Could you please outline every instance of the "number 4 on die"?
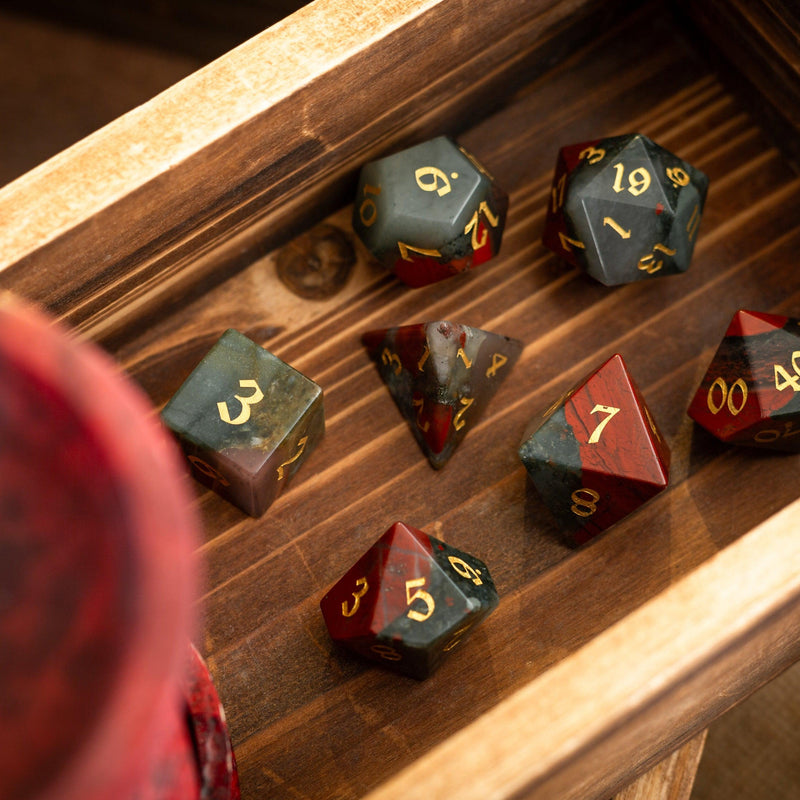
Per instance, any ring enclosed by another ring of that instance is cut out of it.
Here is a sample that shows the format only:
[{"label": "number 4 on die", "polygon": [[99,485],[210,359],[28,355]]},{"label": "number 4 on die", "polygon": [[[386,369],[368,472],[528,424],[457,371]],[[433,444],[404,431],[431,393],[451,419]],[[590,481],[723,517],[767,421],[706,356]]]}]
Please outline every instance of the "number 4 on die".
[{"label": "number 4 on die", "polygon": [[727,443],[794,452],[800,451],[800,336],[800,321],[785,316],[754,311],[740,310],[735,313],[688,409],[689,416],[719,439]]}]

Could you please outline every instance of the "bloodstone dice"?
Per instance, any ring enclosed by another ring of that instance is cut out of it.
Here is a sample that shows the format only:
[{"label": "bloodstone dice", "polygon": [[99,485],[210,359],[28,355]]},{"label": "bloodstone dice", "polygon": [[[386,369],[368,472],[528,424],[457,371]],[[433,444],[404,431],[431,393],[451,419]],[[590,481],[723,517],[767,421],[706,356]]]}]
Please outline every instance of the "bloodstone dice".
[{"label": "bloodstone dice", "polygon": [[472,155],[447,137],[439,137],[369,163],[362,168],[352,218],[353,228],[373,256],[409,286],[418,287],[438,281],[486,262],[499,251],[508,205],[508,197]]},{"label": "bloodstone dice", "polygon": [[689,416],[719,439],[728,443],[795,452],[800,451],[800,320],[779,315],[739,309],[733,317],[688,410]]},{"label": "bloodstone dice", "polygon": [[318,385],[284,362],[237,331],[229,329],[219,340],[189,376],[162,411],[162,419],[176,436],[186,455],[196,478],[251,515],[260,516],[286,487],[300,466],[320,440],[324,432],[323,393]]},{"label": "bloodstone dice", "polygon": [[431,674],[447,654],[459,646],[472,631],[498,604],[498,596],[487,567],[483,562],[401,522],[397,522],[362,556],[330,590],[321,601],[321,610],[332,639],[361,655],[399,672],[421,679]]},{"label": "bloodstone dice", "polygon": [[705,174],[640,134],[604,138],[567,146],[559,151],[548,207],[543,238],[544,244],[569,263],[584,270],[595,279],[609,286],[684,272],[689,266],[707,193],[708,179]]},{"label": "bloodstone dice", "polygon": [[564,531],[578,544],[584,543],[627,515],[666,487],[668,482],[669,450],[621,356],[615,354],[532,421],[519,449],[519,455],[534,485]]},{"label": "bloodstone dice", "polygon": [[363,336],[363,342],[418,443],[433,467],[438,469],[444,466],[471,426],[477,421],[502,380],[519,357],[522,346],[519,341],[491,332],[445,321],[438,321],[370,331]]}]

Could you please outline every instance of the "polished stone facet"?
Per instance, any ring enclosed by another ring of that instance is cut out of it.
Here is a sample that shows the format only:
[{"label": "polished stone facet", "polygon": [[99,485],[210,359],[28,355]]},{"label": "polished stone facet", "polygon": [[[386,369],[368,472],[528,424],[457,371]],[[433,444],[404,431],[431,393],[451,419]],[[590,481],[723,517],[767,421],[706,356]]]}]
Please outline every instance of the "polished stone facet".
[{"label": "polished stone facet", "polygon": [[363,342],[418,443],[433,467],[442,468],[471,427],[478,420],[503,379],[510,371],[520,354],[522,347],[519,341],[491,332],[445,321],[432,322],[370,331],[363,336]]},{"label": "polished stone facet", "polygon": [[704,173],[640,134],[611,137],[567,146],[559,151],[543,234],[544,244],[569,263],[580,268],[605,285],[615,285],[683,272],[688,269],[696,240],[708,186],[708,178]]},{"label": "polished stone facet", "polygon": [[163,410],[162,418],[178,439],[198,480],[253,516],[261,515],[290,482],[293,476],[323,436],[324,430],[323,393],[318,385],[278,358],[237,331],[229,329],[185,381]]},{"label": "polished stone facet", "polygon": [[650,413],[641,394],[631,378],[621,356],[617,354],[581,381],[530,423],[519,449],[519,455],[535,487],[561,527],[577,543],[583,543],[623,518],[668,486],[669,450]]},{"label": "polished stone facet", "polygon": [[470,269],[490,259],[499,251],[508,205],[508,197],[472,155],[447,137],[439,137],[366,164],[361,171],[352,219],[353,228],[373,256],[408,285],[419,287]]},{"label": "polished stone facet", "polygon": [[719,439],[727,443],[793,452],[800,452],[800,320],[779,315],[753,311],[740,310],[735,313],[688,409],[689,416]]},{"label": "polished stone facet", "polygon": [[481,560],[454,548],[402,522],[397,522],[356,562],[321,600],[321,610],[332,639],[359,654],[392,669],[419,679],[425,678],[437,668],[448,652],[454,651],[472,631],[498,604],[498,596],[487,567]]}]

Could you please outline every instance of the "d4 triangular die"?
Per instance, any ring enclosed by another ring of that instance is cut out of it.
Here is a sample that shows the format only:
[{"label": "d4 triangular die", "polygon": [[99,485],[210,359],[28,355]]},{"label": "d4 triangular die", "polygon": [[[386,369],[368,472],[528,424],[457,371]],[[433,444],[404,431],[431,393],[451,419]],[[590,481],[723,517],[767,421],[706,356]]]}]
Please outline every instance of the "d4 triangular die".
[{"label": "d4 triangular die", "polygon": [[501,382],[518,358],[522,349],[521,342],[502,335],[463,325],[441,321],[374,330],[363,335],[363,342],[418,443],[433,467],[438,469],[444,466],[468,431],[477,421]]}]

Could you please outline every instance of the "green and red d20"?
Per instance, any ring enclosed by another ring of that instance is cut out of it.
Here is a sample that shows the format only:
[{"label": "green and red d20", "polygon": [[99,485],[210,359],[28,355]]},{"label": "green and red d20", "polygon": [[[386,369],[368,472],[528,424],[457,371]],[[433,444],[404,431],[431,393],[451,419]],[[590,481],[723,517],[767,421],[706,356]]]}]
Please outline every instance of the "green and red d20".
[{"label": "green and red d20", "polygon": [[800,452],[800,320],[780,315],[744,310],[735,313],[688,409],[689,416],[719,439],[727,443],[793,452]]},{"label": "green and red d20", "polygon": [[366,164],[361,170],[352,219],[353,229],[374,257],[412,288],[429,284],[470,269],[492,258],[499,250],[508,207],[508,196],[473,156],[449,138],[442,136]]},{"label": "green and red d20", "polygon": [[472,426],[477,421],[502,380],[519,357],[522,347],[519,341],[499,334],[445,321],[438,321],[371,331],[363,335],[363,342],[418,443],[434,468],[442,468]]},{"label": "green and red d20", "polygon": [[684,272],[689,268],[707,192],[708,178],[704,173],[640,133],[589,141],[564,147],[559,151],[543,234],[543,243],[569,263],[586,271],[591,277],[609,286]]},{"label": "green and red d20", "polygon": [[621,356],[615,354],[532,421],[519,448],[519,455],[534,485],[562,528],[579,544],[587,541],[629,514],[666,487],[668,482],[669,450]]},{"label": "green and red d20", "polygon": [[396,671],[421,679],[431,674],[449,652],[453,651],[498,604],[498,596],[487,567],[482,561],[402,522],[397,522],[356,562],[322,599],[320,608],[332,639],[351,650]]},{"label": "green and red d20", "polygon": [[162,419],[175,435],[186,455],[196,479],[253,516],[260,516],[287,486],[298,469],[321,439],[324,432],[323,392],[317,384],[237,331],[230,329],[224,333],[162,410]]}]

